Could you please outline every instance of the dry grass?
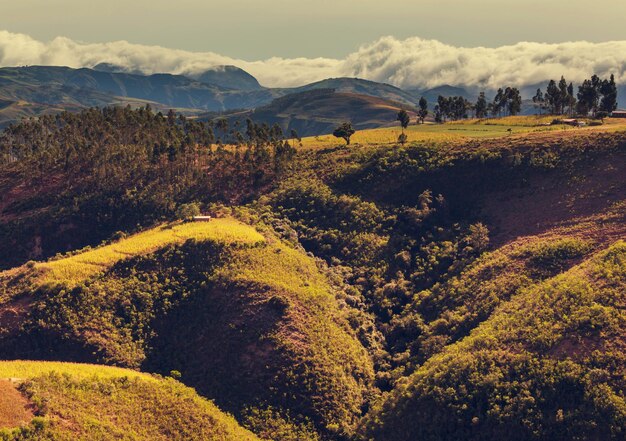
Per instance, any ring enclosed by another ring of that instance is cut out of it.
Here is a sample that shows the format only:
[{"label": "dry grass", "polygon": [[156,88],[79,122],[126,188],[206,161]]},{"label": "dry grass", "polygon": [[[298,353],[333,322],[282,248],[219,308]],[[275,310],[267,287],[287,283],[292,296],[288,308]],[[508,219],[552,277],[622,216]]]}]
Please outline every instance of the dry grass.
[{"label": "dry grass", "polygon": [[232,244],[253,245],[264,241],[263,236],[251,227],[231,218],[221,218],[208,222],[186,223],[173,226],[163,226],[142,232],[114,243],[87,251],[68,257],[37,264],[35,269],[41,272],[38,283],[64,283],[70,286],[75,285],[104,270],[121,260],[143,254],[147,254],[170,245],[183,243],[191,239],[199,241],[213,241],[223,244]]},{"label": "dry grass", "polygon": [[[550,133],[582,133],[626,130],[626,121],[615,119],[606,119],[604,125],[591,127],[578,128],[566,125],[547,125],[553,120],[555,116],[537,116],[533,115],[486,119],[473,119],[454,121],[443,124],[434,124],[412,125],[405,130],[409,142],[445,144],[457,144],[476,139],[494,139],[518,135]],[[358,131],[352,138],[352,144],[359,145],[378,145],[395,144],[401,132],[398,126]],[[344,142],[331,135],[318,136],[303,138],[302,143],[303,147],[316,149],[336,147]]]}]

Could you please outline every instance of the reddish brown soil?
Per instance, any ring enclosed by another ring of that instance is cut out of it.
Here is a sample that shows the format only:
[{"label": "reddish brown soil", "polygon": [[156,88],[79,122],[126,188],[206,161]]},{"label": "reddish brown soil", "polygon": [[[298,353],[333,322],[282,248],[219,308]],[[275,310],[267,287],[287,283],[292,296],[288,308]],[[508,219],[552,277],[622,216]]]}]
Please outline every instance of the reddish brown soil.
[{"label": "reddish brown soil", "polygon": [[25,397],[15,388],[15,384],[8,380],[0,380],[0,428],[12,428],[21,426],[30,422],[34,416],[31,405]]},{"label": "reddish brown soil", "polygon": [[522,236],[542,234],[553,229],[566,228],[590,221],[588,234],[591,239],[599,240],[603,242],[626,236],[626,215],[624,207],[615,206],[626,201],[626,155],[622,153],[607,156],[593,163],[582,173],[571,180],[562,180],[552,177],[535,177],[526,188],[514,191],[508,190],[487,195],[483,202],[483,212],[491,232],[493,246],[500,246]]}]

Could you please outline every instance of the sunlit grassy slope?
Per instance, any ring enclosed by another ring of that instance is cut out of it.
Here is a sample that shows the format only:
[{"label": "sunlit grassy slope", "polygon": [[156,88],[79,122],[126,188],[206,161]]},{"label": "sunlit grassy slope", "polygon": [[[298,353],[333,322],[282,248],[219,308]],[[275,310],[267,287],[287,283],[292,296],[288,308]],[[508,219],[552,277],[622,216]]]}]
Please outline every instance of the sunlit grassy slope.
[{"label": "sunlit grassy slope", "polygon": [[222,412],[211,402],[198,396],[193,390],[174,380],[151,376],[123,369],[102,366],[68,363],[12,361],[0,363],[0,378],[10,378],[20,390],[33,404],[35,413],[40,415],[29,425],[18,428],[0,428],[0,439],[5,440],[124,440],[257,440],[254,435],[241,427],[234,418]]},{"label": "sunlit grassy slope", "polygon": [[[551,120],[555,120],[554,116],[516,116],[512,117],[486,119],[482,120],[472,119],[449,122],[444,124],[434,124],[412,125],[405,130],[409,142],[455,143],[475,139],[483,139],[496,138],[533,133],[583,131],[606,131],[626,129],[626,123],[622,120],[615,120],[607,119],[603,126],[578,128],[567,125],[550,125]],[[396,143],[401,132],[399,126],[357,131],[350,143],[364,145]],[[303,146],[310,148],[326,148],[335,146],[343,142],[331,135],[323,135],[302,139]]]},{"label": "sunlit grassy slope", "polygon": [[[267,227],[247,225],[232,218],[221,218],[206,222],[155,228],[96,249],[80,251],[72,256],[24,267],[0,274],[0,301],[7,310],[29,309],[31,315],[18,315],[8,324],[14,336],[4,337],[6,345],[14,347],[13,342],[23,338],[19,351],[32,344],[33,350],[43,358],[63,344],[79,349],[81,360],[143,369],[152,372],[180,371],[185,382],[216,401],[223,408],[238,414],[247,406],[266,406],[307,416],[319,430],[351,431],[361,411],[365,394],[373,377],[372,361],[349,325],[326,275],[311,256],[281,240]],[[37,352],[44,344],[40,335],[46,335],[51,343],[43,352]],[[21,356],[33,356],[28,348]]]},{"label": "sunlit grassy slope", "polygon": [[206,222],[186,223],[173,226],[164,226],[142,232],[114,243],[61,259],[37,264],[35,269],[42,270],[41,283],[57,283],[62,282],[68,285],[74,285],[103,270],[121,260],[148,253],[173,244],[180,244],[190,239],[201,241],[209,240],[222,244],[236,244],[251,245],[265,241],[262,236],[253,228],[231,218],[220,218]]}]

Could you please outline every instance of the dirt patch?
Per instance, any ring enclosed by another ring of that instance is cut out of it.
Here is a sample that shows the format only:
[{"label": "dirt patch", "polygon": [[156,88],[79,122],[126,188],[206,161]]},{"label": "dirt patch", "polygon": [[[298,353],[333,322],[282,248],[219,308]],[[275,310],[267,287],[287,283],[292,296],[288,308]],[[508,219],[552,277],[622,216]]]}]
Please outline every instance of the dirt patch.
[{"label": "dirt patch", "polygon": [[[492,245],[500,246],[522,236],[538,235],[556,228],[562,228],[578,224],[585,221],[592,220],[596,227],[591,233],[599,239],[604,239],[600,233],[604,231],[607,237],[622,234],[623,219],[603,219],[605,213],[612,211],[615,205],[626,200],[626,181],[623,176],[626,169],[626,156],[622,153],[607,156],[590,163],[586,169],[578,173],[575,178],[552,176],[534,176],[526,188],[515,190],[508,190],[490,193],[484,196],[482,203],[482,212],[492,233]],[[617,231],[610,224],[618,225]],[[622,209],[618,215],[625,215]]]},{"label": "dirt patch", "polygon": [[0,428],[14,428],[29,423],[34,416],[32,409],[32,405],[16,388],[15,383],[9,380],[0,380]]},{"label": "dirt patch", "polygon": [[33,300],[29,295],[21,298],[11,301],[6,304],[0,305],[0,330],[7,332],[13,331],[19,328],[28,314],[30,310]]}]

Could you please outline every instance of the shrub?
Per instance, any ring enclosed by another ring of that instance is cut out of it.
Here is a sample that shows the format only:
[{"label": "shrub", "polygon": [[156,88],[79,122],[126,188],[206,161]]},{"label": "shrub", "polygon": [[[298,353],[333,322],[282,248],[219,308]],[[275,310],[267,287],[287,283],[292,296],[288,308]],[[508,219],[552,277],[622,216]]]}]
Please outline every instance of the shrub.
[{"label": "shrub", "polygon": [[187,220],[192,218],[200,214],[200,207],[198,203],[186,203],[178,206],[176,213],[177,218],[183,220]]}]

